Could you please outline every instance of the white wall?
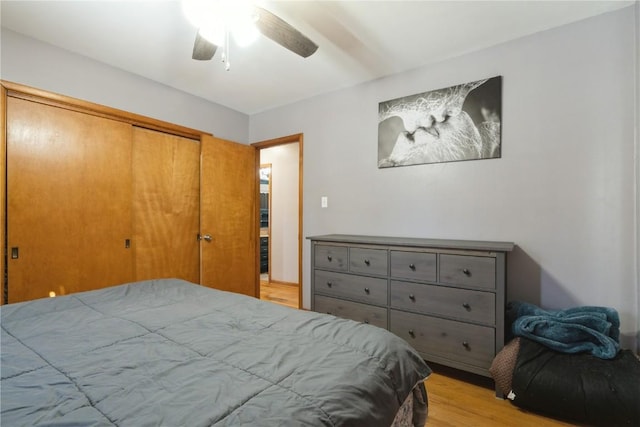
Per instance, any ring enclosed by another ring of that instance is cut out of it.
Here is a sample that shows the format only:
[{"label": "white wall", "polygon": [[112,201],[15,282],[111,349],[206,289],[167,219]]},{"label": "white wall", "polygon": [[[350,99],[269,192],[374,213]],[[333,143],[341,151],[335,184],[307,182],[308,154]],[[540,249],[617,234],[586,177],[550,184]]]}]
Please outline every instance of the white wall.
[{"label": "white wall", "polygon": [[270,213],[271,229],[270,263],[271,271],[271,280],[286,283],[298,284],[298,216],[299,194],[299,146],[297,142],[266,148],[260,150],[260,164],[272,164],[271,181],[271,197],[272,209]]},{"label": "white wall", "polygon": [[[508,258],[508,298],[526,300],[550,309],[582,305],[602,305],[616,308],[621,316],[623,345],[635,348],[638,334],[638,294],[636,190],[638,162],[634,159],[638,116],[634,106],[636,94],[636,5],[628,8],[411,71],[252,116],[250,120],[250,140],[255,141],[303,132],[305,141],[304,184],[304,236],[336,233],[514,241],[518,247]],[[502,159],[498,159],[377,169],[377,108],[381,101],[498,75],[503,76]],[[308,308],[310,280],[309,243],[304,241],[303,304]],[[329,208],[321,209],[319,197],[329,196]]]},{"label": "white wall", "polygon": [[244,143],[248,142],[249,116],[223,106],[215,104],[136,75],[121,70],[2,28],[0,35],[0,78],[9,81],[92,102],[214,134],[218,137]]}]

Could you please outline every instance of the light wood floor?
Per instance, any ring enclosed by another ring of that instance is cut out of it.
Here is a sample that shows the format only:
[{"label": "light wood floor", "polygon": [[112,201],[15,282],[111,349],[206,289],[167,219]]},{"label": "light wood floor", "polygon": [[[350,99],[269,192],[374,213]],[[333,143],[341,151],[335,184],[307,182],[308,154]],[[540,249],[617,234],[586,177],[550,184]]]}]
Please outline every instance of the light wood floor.
[{"label": "light wood floor", "polygon": [[298,301],[298,287],[291,285],[265,281],[260,281],[260,299],[294,308],[299,308]]},{"label": "light wood floor", "polygon": [[[426,427],[458,427],[462,426],[485,427],[549,427],[572,426],[576,425],[549,418],[521,410],[509,401],[496,398],[492,379],[475,375],[438,365],[429,363],[434,373],[425,381],[429,402],[429,415],[427,420]],[[291,307],[298,308],[298,288],[294,286],[275,283],[261,282],[261,299]]]},{"label": "light wood floor", "polygon": [[577,425],[546,417],[522,410],[507,400],[497,399],[493,388],[493,381],[488,378],[466,373],[438,365],[428,363],[434,372],[425,382],[428,395],[429,407],[429,413],[425,427],[454,427],[463,426],[486,427],[532,427],[573,426]]}]

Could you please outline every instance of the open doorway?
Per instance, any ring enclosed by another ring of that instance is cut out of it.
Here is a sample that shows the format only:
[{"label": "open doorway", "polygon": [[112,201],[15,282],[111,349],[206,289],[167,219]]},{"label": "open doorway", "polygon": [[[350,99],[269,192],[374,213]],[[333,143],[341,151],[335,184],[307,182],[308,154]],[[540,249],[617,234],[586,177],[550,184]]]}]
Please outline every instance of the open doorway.
[{"label": "open doorway", "polygon": [[260,229],[259,243],[260,285],[260,298],[295,308],[301,308],[302,294],[301,284],[302,240],[302,134],[290,136],[251,144],[258,150],[260,166],[260,188],[258,196],[260,201],[259,219]]}]

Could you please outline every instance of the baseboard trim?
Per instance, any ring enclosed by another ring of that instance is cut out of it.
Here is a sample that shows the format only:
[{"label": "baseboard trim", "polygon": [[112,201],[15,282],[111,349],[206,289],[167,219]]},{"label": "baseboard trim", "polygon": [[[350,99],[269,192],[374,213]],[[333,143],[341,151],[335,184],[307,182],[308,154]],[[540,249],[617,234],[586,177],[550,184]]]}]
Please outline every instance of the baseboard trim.
[{"label": "baseboard trim", "polygon": [[272,280],[268,283],[279,285],[284,285],[289,286],[296,287],[300,286],[296,283],[292,282],[287,282],[275,280]]}]

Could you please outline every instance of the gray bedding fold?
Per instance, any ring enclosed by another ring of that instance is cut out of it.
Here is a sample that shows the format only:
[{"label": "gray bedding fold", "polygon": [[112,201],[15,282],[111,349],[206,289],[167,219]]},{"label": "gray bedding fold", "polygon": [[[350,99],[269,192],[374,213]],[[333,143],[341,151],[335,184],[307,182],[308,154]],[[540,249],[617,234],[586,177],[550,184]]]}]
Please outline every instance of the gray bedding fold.
[{"label": "gray bedding fold", "polygon": [[1,424],[15,426],[23,425],[220,426],[383,426],[390,425],[398,409],[417,384],[429,375],[430,370],[417,353],[401,339],[380,328],[326,315],[290,309],[240,295],[208,289],[179,280],[167,279],[125,285],[89,292],[2,307]]}]

